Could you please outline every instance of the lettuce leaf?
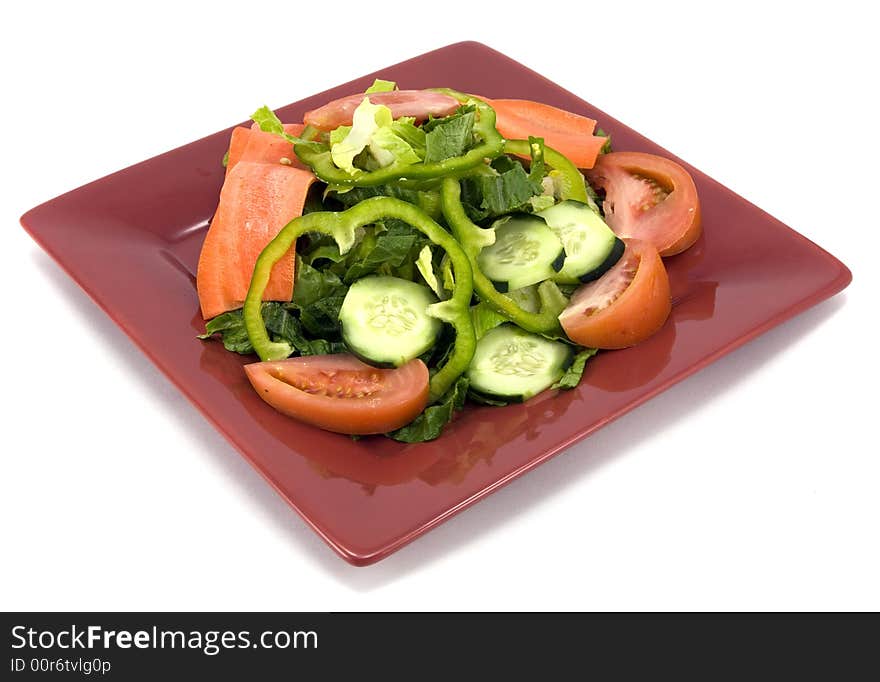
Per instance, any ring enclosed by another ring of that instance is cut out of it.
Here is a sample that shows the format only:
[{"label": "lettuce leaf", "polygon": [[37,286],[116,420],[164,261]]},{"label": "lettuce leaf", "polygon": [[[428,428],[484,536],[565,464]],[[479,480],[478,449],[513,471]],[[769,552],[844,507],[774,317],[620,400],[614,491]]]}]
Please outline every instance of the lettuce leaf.
[{"label": "lettuce leaf", "polygon": [[542,194],[540,195],[534,196],[529,199],[529,204],[533,212],[539,212],[555,205],[555,198],[550,195]]},{"label": "lettuce leaf", "polygon": [[595,136],[606,137],[606,141],[603,146],[600,150],[600,154],[610,153],[612,150],[612,140],[610,134],[607,133],[600,127],[595,130]]},{"label": "lettuce leaf", "polygon": [[311,335],[319,338],[338,337],[341,333],[341,328],[339,320],[339,312],[344,300],[344,294],[327,298],[323,298],[300,309],[300,320],[304,329]]},{"label": "lettuce leaf", "polygon": [[[370,150],[381,166],[396,162],[407,164],[419,163],[422,159],[407,141],[394,132],[393,126],[377,128],[370,141]],[[382,161],[390,159],[386,164]],[[377,150],[382,150],[378,155]]]},{"label": "lettuce leaf", "polygon": [[355,159],[370,143],[372,136],[379,127],[390,125],[393,119],[389,108],[382,105],[373,105],[367,96],[362,101],[354,111],[351,126],[341,126],[330,133],[330,148],[332,160],[336,166],[355,176],[361,171],[353,165]]},{"label": "lettuce leaf", "polygon": [[373,84],[365,90],[365,94],[393,91],[397,88],[396,82],[380,79],[374,79]]},{"label": "lettuce leaf", "polygon": [[[304,330],[303,325],[285,304],[277,302],[264,302],[261,310],[264,322],[272,339],[276,341],[282,340],[290,343],[298,354],[305,355],[336,353],[344,352],[345,348],[343,343],[337,339],[316,338],[310,339]],[[254,351],[247,334],[241,309],[218,315],[206,324],[206,334],[197,337],[205,340],[219,333],[225,349],[244,355],[252,354]]]},{"label": "lettuce leaf", "polygon": [[329,270],[320,270],[311,266],[298,256],[296,264],[296,279],[292,304],[302,309],[312,305],[321,300],[345,295],[348,287],[341,281],[338,275]]},{"label": "lettuce leaf", "polygon": [[593,348],[587,348],[576,354],[572,363],[561,378],[550,387],[553,389],[563,389],[568,390],[577,387],[582,377],[587,361],[597,354],[598,350]]},{"label": "lettuce leaf", "polygon": [[476,339],[479,341],[488,331],[502,324],[509,322],[507,318],[499,313],[485,302],[482,301],[476,305],[471,307],[470,312],[475,333]]},{"label": "lettuce leaf", "polygon": [[494,218],[518,210],[524,210],[532,197],[543,193],[543,188],[540,183],[533,182],[519,161],[502,156],[480,171],[462,180],[462,202],[470,218],[476,222],[489,218]]},{"label": "lettuce leaf", "polygon": [[329,141],[331,146],[341,144],[352,130],[352,126],[342,125],[329,132]]},{"label": "lettuce leaf", "polygon": [[541,304],[538,292],[538,285],[532,285],[507,292],[507,296],[513,300],[518,306],[531,313],[538,313]]},{"label": "lettuce leaf", "polygon": [[346,207],[352,206],[368,198],[376,196],[388,196],[400,199],[418,206],[436,220],[441,215],[439,192],[435,190],[415,190],[404,188],[397,184],[387,184],[370,187],[339,188],[332,185],[328,186],[328,195]]},{"label": "lettuce leaf", "polygon": [[417,258],[413,253],[416,248],[420,249],[424,239],[420,234],[405,224],[394,225],[376,237],[373,243],[365,249],[360,249],[355,256],[357,260],[349,263],[343,277],[344,283],[350,283],[364,276],[378,271],[382,274],[394,274],[390,269],[401,267],[408,260]]},{"label": "lettuce leaf", "polygon": [[220,314],[206,323],[206,333],[197,337],[205,341],[219,333],[225,349],[229,351],[241,354],[249,354],[254,351],[245,328],[241,309]]},{"label": "lettuce leaf", "polygon": [[544,158],[545,150],[544,139],[530,136],[528,138],[531,159],[529,175],[529,180],[536,189],[536,191],[543,191],[543,179],[546,174],[546,170]]},{"label": "lettuce leaf", "polygon": [[409,424],[385,435],[400,442],[411,443],[425,442],[436,439],[441,433],[443,429],[452,419],[455,413],[463,408],[467,394],[468,386],[468,380],[463,375],[442,398],[439,402],[426,408],[418,417]]},{"label": "lettuce leaf", "polygon": [[412,117],[401,117],[393,122],[390,129],[400,138],[408,144],[420,160],[424,160],[426,152],[426,134],[423,129],[415,125],[415,119]]},{"label": "lettuce leaf", "polygon": [[263,132],[273,133],[279,135],[293,144],[304,142],[301,138],[291,135],[284,130],[282,122],[270,108],[264,105],[254,112],[251,117],[258,125]]},{"label": "lettuce leaf", "polygon": [[[383,105],[373,105],[366,95],[354,112],[351,126],[341,126],[330,132],[330,153],[334,164],[354,176],[360,173],[363,167],[371,167],[370,160],[380,168],[396,162],[404,164],[418,163],[422,158],[398,131],[417,140],[418,135],[409,130],[408,125],[413,128],[412,121],[401,123],[395,128],[391,110]],[[363,153],[368,153],[370,158],[364,159]]]},{"label": "lettuce leaf", "polygon": [[448,117],[431,120],[424,124],[426,152],[424,160],[427,164],[463,155],[473,144],[473,128],[475,116],[474,106],[469,107],[460,107],[456,113]]},{"label": "lettuce leaf", "polygon": [[434,270],[433,263],[433,253],[429,245],[425,245],[421,250],[415,263],[418,270],[427,284],[432,290],[438,298],[442,300],[445,296]]},{"label": "lettuce leaf", "polygon": [[450,292],[453,292],[455,287],[455,281],[451,263],[451,259],[447,253],[445,253],[441,261],[441,272],[443,288]]}]

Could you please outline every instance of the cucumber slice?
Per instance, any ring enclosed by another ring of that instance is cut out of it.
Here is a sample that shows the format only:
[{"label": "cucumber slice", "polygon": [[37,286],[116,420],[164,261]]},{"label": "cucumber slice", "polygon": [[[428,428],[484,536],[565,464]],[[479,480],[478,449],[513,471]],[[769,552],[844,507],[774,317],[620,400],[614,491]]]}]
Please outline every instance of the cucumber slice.
[{"label": "cucumber slice", "polygon": [[585,283],[593,281],[599,278],[614,266],[622,256],[626,247],[625,241],[615,237],[615,241],[611,251],[603,263],[593,270],[580,277],[580,281]]},{"label": "cucumber slice", "polygon": [[515,214],[498,219],[492,227],[495,233],[495,242],[481,250],[477,257],[478,266],[502,293],[537,283],[554,276],[564,263],[565,253],[562,243],[542,218],[527,214]]},{"label": "cucumber slice", "polygon": [[601,266],[613,251],[615,244],[616,236],[598,213],[591,209],[589,205],[573,200],[567,200],[534,214],[541,217],[560,240],[564,247],[566,256],[563,266],[554,279],[559,282],[570,283],[589,280],[583,278]]},{"label": "cucumber slice", "polygon": [[442,327],[441,321],[428,315],[426,309],[438,300],[427,287],[404,279],[386,276],[372,276],[355,281],[348,290],[339,313],[343,340],[350,351],[364,361],[379,367],[398,367],[426,352],[434,343]]},{"label": "cucumber slice", "polygon": [[527,332],[512,324],[503,324],[488,331],[479,341],[467,373],[471,389],[480,394],[510,401],[524,401],[545,390],[561,378],[573,357],[572,347],[567,344],[549,340],[541,336]]}]

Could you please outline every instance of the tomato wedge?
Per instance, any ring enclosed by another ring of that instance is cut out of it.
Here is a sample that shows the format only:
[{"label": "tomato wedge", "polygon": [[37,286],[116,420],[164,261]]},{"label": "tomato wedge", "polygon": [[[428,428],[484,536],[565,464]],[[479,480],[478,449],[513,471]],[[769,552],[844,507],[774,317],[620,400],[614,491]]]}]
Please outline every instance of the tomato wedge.
[{"label": "tomato wedge", "polygon": [[300,357],[271,362],[261,362],[244,365],[249,380],[262,399],[281,413],[329,431],[357,435],[386,433],[410,423],[425,407],[428,401],[429,371],[421,360],[415,359],[396,369],[377,369],[348,354],[335,354]]},{"label": "tomato wedge", "polygon": [[438,92],[419,90],[398,90],[368,94],[356,94],[332,101],[317,109],[307,112],[304,117],[305,123],[321,130],[332,130],[341,125],[351,125],[353,112],[367,95],[372,104],[388,106],[394,119],[404,116],[413,117],[419,121],[427,120],[429,116],[440,117],[453,113],[460,105],[455,98]]},{"label": "tomato wedge", "polygon": [[508,99],[497,99],[491,100],[483,98],[496,111],[496,127],[505,139],[526,139],[530,136],[542,137],[548,146],[563,154],[579,168],[592,168],[607,138],[593,135],[596,124],[595,120],[545,104],[528,100]]},{"label": "tomato wedge", "polygon": [[558,318],[567,336],[573,341],[583,346],[605,349],[625,348],[639,343],[659,330],[663,325],[672,309],[669,280],[663,263],[656,249],[648,242],[626,239],[626,248],[622,257],[607,273],[597,280],[581,286],[573,294],[569,304]]},{"label": "tomato wedge", "polygon": [[663,257],[686,251],[701,235],[700,207],[694,182],[690,175],[682,166],[666,158],[641,152],[612,152],[599,157],[594,168],[586,173],[592,185],[605,191],[604,208],[606,222],[620,238],[635,238],[652,243]]}]

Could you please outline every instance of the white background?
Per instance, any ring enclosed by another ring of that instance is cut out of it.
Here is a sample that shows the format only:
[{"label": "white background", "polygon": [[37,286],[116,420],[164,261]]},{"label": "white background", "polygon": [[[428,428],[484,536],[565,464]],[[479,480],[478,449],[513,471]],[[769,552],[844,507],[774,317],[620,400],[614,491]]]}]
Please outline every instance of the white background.
[{"label": "white background", "polygon": [[[475,609],[878,609],[880,478],[877,441],[878,177],[877,39],[864,3],[728,3],[688,7],[672,2],[551,2],[497,12],[493,2],[306,4],[145,3],[139,11],[120,3],[16,3],[5,8],[0,37],[3,77],[0,246],[2,289],[2,472],[0,476],[0,606],[5,609],[245,609],[268,610]],[[767,334],[654,400],[376,566],[355,569],[336,557],[17,225],[26,209],[76,186],[237,122],[263,102],[275,107],[437,47],[471,38],[504,52],[635,128],[825,247],[850,266],[856,279],[847,292]]]}]

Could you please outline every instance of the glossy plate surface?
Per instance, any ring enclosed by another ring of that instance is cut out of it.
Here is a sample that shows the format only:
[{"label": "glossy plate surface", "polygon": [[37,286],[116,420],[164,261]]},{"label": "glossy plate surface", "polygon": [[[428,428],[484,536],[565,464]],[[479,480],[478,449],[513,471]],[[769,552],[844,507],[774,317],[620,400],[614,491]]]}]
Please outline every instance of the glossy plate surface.
[{"label": "glossy plate surface", "polygon": [[[377,561],[491,492],[702,367],[772,327],[843,289],[852,278],[846,267],[816,245],[690,166],[703,205],[704,235],[689,251],[666,261],[675,302],[671,317],[660,333],[635,348],[601,354],[589,364],[580,388],[557,395],[545,394],[523,405],[502,408],[468,407],[438,441],[406,446],[380,437],[358,440],[324,432],[280,415],[260,400],[244,376],[242,358],[195,337],[203,331],[194,279],[199,250],[223,180],[221,163],[231,128],[143,162],[44,203],[21,217],[23,226],[329,544],[345,559],[360,566]],[[278,112],[283,121],[298,122],[304,112],[337,97],[363,91],[376,76],[395,80],[407,88],[446,86],[491,97],[533,99],[591,116],[613,137],[615,148],[672,155],[593,107],[509,58],[478,43],[460,43],[417,57],[288,106]]]}]

